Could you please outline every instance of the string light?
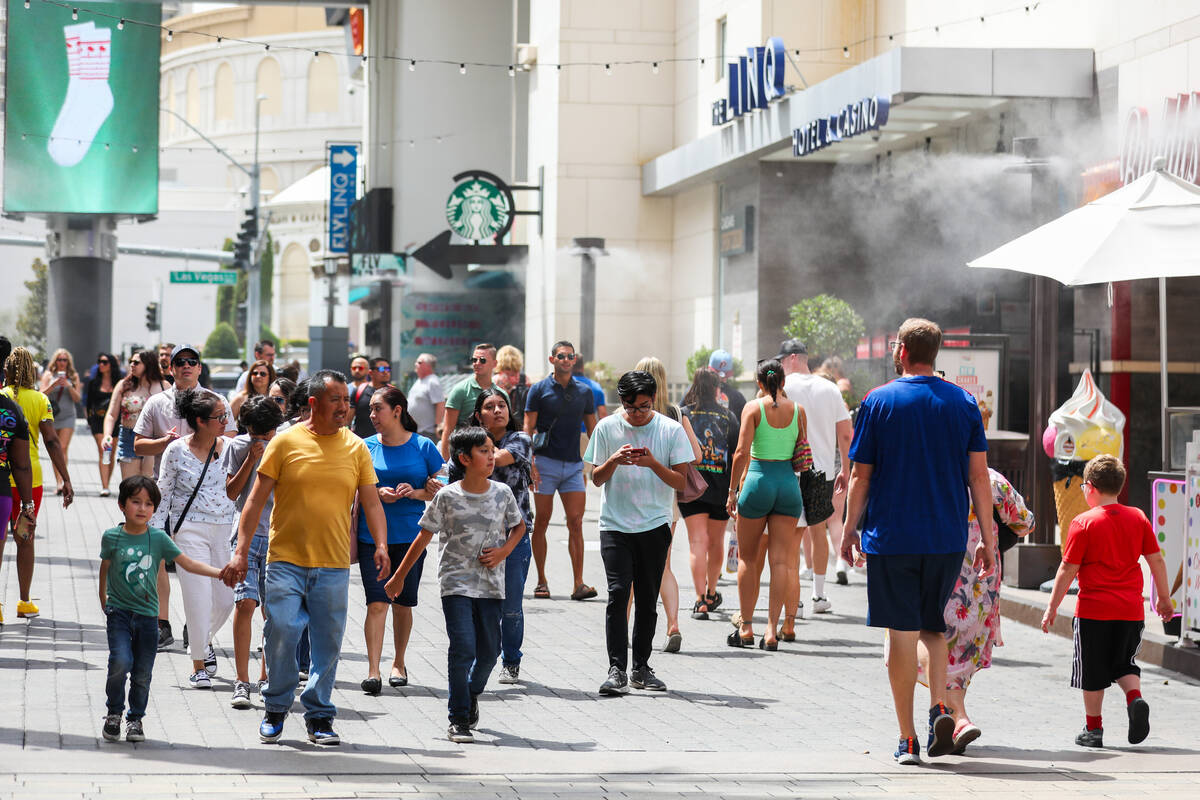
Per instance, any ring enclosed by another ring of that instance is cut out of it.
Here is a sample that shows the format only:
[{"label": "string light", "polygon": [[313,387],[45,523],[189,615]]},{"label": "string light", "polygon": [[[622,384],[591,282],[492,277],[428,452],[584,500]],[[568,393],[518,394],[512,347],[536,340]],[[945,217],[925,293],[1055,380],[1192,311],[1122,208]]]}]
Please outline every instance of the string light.
[{"label": "string light", "polygon": [[612,73],[611,64],[606,63],[605,65],[605,69],[606,75],[612,76],[611,75]]},{"label": "string light", "polygon": [[509,65],[508,70],[508,75],[510,78],[515,76],[515,70],[513,65]]},{"label": "string light", "polygon": [[848,46],[843,46],[842,51],[843,57],[848,59],[850,55]]},{"label": "string light", "polygon": [[76,21],[78,20],[78,9],[73,7],[72,12],[72,19]]},{"label": "string light", "polygon": [[460,75],[465,75],[467,71],[465,63],[460,63],[459,66],[459,71]]},{"label": "string light", "polygon": [[173,40],[173,30],[168,30],[167,33],[166,38],[168,42],[174,41]]},{"label": "string light", "polygon": [[410,138],[409,143],[410,148],[415,148],[416,143],[415,140],[411,139]]},{"label": "string light", "polygon": [[319,59],[320,55],[320,51],[314,51],[313,55],[314,59]]},{"label": "string light", "polygon": [[270,45],[271,44],[268,43],[264,44],[264,49],[265,51],[269,51],[270,49]]},{"label": "string light", "polygon": [[652,70],[653,74],[658,74],[659,72],[659,63],[656,61],[652,63]]},{"label": "string light", "polygon": [[221,46],[223,41],[223,37],[218,36],[216,40],[216,44],[219,48]]},{"label": "string light", "polygon": [[416,67],[416,61],[414,60],[410,60],[408,68],[410,72],[415,71]]},{"label": "string light", "polygon": [[123,17],[118,21],[117,28],[119,30],[123,30],[125,25],[125,21]]},{"label": "string light", "polygon": [[24,7],[27,11],[30,7],[30,0],[24,0]]},{"label": "string light", "polygon": [[699,64],[702,69],[705,65],[705,58],[701,57],[699,63]]}]

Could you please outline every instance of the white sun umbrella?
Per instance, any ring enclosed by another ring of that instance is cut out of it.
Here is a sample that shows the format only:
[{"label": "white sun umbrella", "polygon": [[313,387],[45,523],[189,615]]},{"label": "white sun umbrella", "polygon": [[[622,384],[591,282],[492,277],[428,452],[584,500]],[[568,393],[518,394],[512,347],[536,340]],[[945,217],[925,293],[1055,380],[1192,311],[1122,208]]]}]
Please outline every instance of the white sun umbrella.
[{"label": "white sun umbrella", "polygon": [[1166,277],[1200,276],[1200,188],[1165,171],[1163,158],[1155,158],[1153,170],[1129,184],[1075,210],[968,263],[968,267],[1006,269],[1052,278],[1066,285],[1081,285],[1151,278],[1159,278],[1160,365],[1163,414],[1163,469],[1168,468],[1166,423],[1167,389]]}]

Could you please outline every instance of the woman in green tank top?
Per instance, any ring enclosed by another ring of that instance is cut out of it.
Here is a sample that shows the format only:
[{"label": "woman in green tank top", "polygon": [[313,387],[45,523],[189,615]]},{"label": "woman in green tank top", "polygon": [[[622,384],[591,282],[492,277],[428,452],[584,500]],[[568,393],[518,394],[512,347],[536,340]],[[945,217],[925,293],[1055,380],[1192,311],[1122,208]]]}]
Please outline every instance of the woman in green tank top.
[{"label": "woman in green tank top", "polygon": [[[782,394],[783,368],[777,359],[769,359],[759,363],[757,374],[760,397],[757,403],[748,403],[743,411],[738,447],[733,459],[728,505],[730,514],[735,515],[739,555],[738,578],[741,624],[726,640],[731,647],[748,647],[754,644],[752,617],[758,599],[764,549],[770,565],[768,628],[759,643],[761,650],[777,650],[779,636],[788,641],[794,640],[795,607],[786,605],[788,597],[798,597],[799,537],[796,532],[797,521],[804,511],[798,481],[791,467],[791,460],[798,437],[805,436],[806,424],[803,408]],[[785,627],[776,634],[781,607],[785,615]]]}]

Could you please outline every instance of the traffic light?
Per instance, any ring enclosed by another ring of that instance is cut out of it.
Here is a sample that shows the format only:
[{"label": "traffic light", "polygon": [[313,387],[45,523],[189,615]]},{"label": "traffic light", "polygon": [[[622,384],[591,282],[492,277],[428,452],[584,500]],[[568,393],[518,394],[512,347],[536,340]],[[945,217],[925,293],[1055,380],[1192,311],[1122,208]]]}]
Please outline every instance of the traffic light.
[{"label": "traffic light", "polygon": [[245,212],[246,217],[241,226],[241,230],[234,245],[234,257],[235,265],[242,269],[249,269],[253,247],[258,235],[258,226],[257,211],[251,208]]},{"label": "traffic light", "polygon": [[160,329],[159,306],[158,302],[151,302],[147,304],[145,311],[146,328],[150,331],[156,331]]}]

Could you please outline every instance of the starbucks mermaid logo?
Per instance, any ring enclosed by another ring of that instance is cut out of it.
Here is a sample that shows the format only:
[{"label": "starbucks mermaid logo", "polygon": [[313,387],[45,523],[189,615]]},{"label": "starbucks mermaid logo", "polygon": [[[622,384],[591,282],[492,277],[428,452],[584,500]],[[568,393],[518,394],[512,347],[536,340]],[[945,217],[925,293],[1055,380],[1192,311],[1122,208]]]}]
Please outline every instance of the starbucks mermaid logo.
[{"label": "starbucks mermaid logo", "polygon": [[513,211],[509,193],[502,186],[477,173],[472,179],[458,184],[449,196],[446,206],[446,217],[451,230],[462,238],[473,242],[496,241],[511,227]]}]

